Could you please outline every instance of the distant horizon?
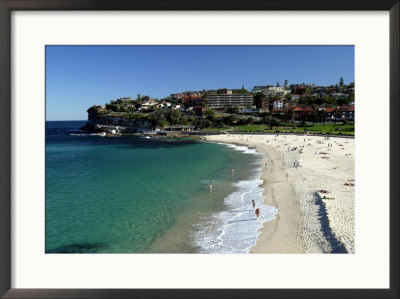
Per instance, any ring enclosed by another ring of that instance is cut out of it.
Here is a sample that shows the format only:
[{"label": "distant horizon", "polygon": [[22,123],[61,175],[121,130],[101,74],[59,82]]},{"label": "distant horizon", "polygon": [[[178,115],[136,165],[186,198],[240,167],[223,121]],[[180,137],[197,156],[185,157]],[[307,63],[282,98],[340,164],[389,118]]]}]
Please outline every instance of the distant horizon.
[{"label": "distant horizon", "polygon": [[160,99],[167,97],[171,94],[186,91],[223,88],[232,89],[239,89],[243,86],[250,92],[253,86],[266,85],[275,85],[278,81],[282,87],[284,80],[288,80],[288,85],[305,83],[326,86],[338,84],[339,78],[343,77],[345,84],[354,83],[354,46],[46,46],[46,121],[75,121],[87,119],[87,109],[94,105],[103,105],[108,102],[123,97],[136,98],[138,94]]}]

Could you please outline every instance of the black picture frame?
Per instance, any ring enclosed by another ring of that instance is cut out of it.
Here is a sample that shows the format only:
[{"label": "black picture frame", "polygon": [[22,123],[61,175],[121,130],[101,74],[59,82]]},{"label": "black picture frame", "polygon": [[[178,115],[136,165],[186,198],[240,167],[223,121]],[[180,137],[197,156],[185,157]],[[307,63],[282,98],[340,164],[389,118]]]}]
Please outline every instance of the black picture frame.
[{"label": "black picture frame", "polygon": [[[4,298],[186,298],[190,297],[204,298],[323,298],[399,298],[399,208],[398,197],[400,193],[399,174],[400,165],[399,160],[399,140],[400,118],[396,115],[400,112],[399,105],[399,48],[400,24],[399,19],[400,5],[399,0],[372,0],[368,1],[342,0],[321,1],[309,0],[288,0],[272,1],[250,0],[245,1],[235,0],[228,1],[222,0],[174,0],[170,1],[156,0],[139,1],[107,0],[0,0],[0,127],[2,131],[0,147],[0,263],[0,295]],[[11,70],[10,66],[11,54],[11,12],[20,10],[304,10],[372,10],[389,11],[390,17],[390,289],[384,289],[201,289],[11,289],[11,177]]]}]

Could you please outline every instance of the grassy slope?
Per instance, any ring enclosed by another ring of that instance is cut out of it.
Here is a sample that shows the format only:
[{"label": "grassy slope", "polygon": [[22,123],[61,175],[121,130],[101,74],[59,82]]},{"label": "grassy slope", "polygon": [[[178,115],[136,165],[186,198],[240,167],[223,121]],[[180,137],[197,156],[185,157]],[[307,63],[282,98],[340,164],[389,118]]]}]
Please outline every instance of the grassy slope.
[{"label": "grassy slope", "polygon": [[268,125],[262,124],[255,125],[247,125],[221,128],[205,129],[208,130],[219,130],[223,131],[231,129],[235,131],[254,132],[284,132],[303,133],[307,131],[311,133],[321,133],[325,134],[329,132],[331,134],[338,134],[340,133],[348,135],[354,135],[354,125],[352,124],[343,125],[339,124],[328,124],[324,125],[320,124],[310,125],[297,125],[292,127],[290,124],[286,125],[278,126],[268,129]]}]

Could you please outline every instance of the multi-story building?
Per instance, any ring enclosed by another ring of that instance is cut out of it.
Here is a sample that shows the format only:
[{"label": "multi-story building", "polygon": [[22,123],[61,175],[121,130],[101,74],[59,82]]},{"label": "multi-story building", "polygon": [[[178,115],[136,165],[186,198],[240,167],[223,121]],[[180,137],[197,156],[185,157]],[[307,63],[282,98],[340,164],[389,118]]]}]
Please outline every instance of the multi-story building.
[{"label": "multi-story building", "polygon": [[264,93],[270,86],[271,88],[271,85],[268,85],[264,86],[254,86],[252,90],[253,93],[257,93],[260,92]]},{"label": "multi-story building", "polygon": [[291,91],[286,89],[284,86],[273,86],[267,85],[265,86],[254,86],[252,90],[253,93],[262,92],[265,96],[270,97],[278,96],[282,97],[286,95],[291,93]]},{"label": "multi-story building", "polygon": [[284,103],[282,99],[278,100],[276,100],[272,102],[273,109],[283,109],[284,107]]},{"label": "multi-story building", "polygon": [[207,97],[207,103],[210,108],[216,109],[221,108],[225,108],[230,106],[234,106],[243,107],[253,106],[253,96],[250,94],[232,94],[226,93],[228,94],[208,94]]}]

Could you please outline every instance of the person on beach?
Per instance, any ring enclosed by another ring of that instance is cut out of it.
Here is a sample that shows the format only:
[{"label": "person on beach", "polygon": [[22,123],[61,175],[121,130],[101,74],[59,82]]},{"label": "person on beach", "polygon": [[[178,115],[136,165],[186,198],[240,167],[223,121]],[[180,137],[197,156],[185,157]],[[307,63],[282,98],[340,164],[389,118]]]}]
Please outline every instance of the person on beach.
[{"label": "person on beach", "polygon": [[288,173],[286,173],[286,181],[288,181]]},{"label": "person on beach", "polygon": [[255,208],[255,200],[252,200],[252,204],[254,210]]},{"label": "person on beach", "polygon": [[231,171],[233,175],[234,172],[234,169],[232,167]]},{"label": "person on beach", "polygon": [[213,187],[211,179],[209,185],[210,190],[212,190]]},{"label": "person on beach", "polygon": [[265,165],[265,168],[267,168],[267,162]]},{"label": "person on beach", "polygon": [[260,210],[258,207],[255,211],[255,213],[258,220],[260,214]]}]

